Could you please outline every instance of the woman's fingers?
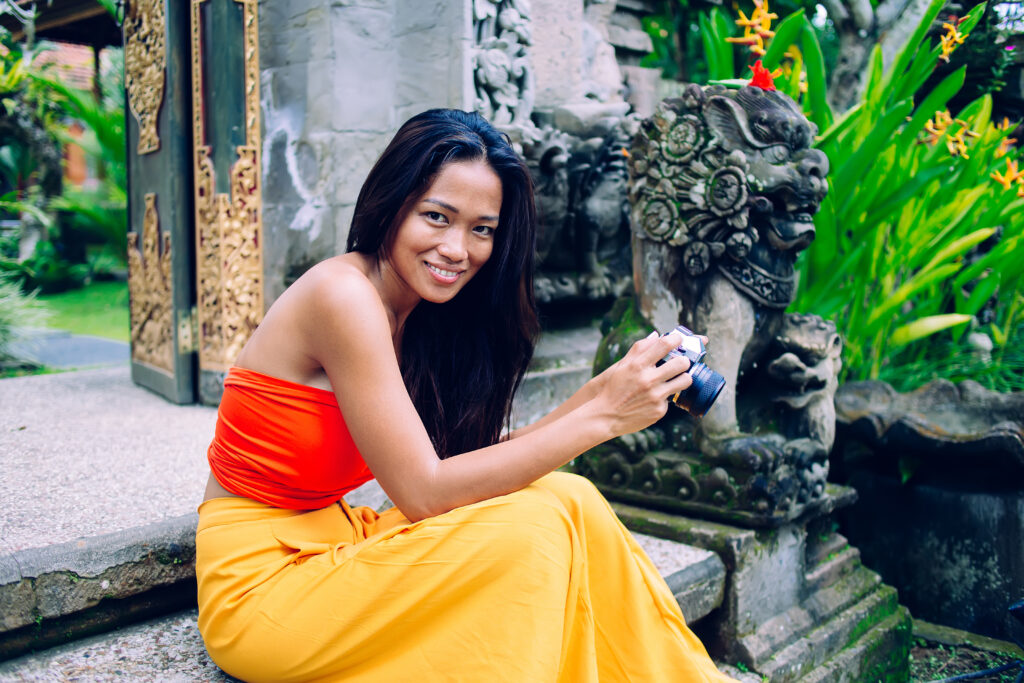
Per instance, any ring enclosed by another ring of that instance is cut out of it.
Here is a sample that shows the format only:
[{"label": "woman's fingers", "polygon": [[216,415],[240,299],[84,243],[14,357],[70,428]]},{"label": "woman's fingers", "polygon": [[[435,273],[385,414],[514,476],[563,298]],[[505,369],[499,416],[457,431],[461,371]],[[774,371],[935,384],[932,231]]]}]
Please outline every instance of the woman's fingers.
[{"label": "woman's fingers", "polygon": [[689,359],[685,356],[679,355],[671,358],[660,366],[657,367],[658,378],[662,381],[666,381],[688,371],[691,364]]}]

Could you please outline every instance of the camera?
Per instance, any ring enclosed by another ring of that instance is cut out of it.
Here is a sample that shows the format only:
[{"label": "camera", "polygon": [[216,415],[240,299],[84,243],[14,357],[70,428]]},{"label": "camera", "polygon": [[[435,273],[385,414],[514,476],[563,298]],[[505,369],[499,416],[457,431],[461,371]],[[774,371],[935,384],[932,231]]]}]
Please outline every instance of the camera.
[{"label": "camera", "polygon": [[721,375],[705,365],[703,361],[707,353],[702,339],[685,327],[680,325],[673,329],[683,335],[682,343],[657,364],[660,365],[674,357],[681,356],[688,358],[691,364],[688,372],[693,380],[690,387],[670,397],[671,402],[698,418],[706,414],[726,384],[725,380]]}]

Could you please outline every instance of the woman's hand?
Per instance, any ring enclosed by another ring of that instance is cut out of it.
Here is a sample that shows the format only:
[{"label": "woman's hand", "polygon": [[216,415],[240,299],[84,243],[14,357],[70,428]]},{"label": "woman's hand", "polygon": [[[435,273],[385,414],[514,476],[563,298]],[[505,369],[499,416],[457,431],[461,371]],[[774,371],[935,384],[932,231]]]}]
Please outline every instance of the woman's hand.
[{"label": "woman's hand", "polygon": [[602,411],[607,417],[614,437],[644,429],[666,415],[669,397],[691,386],[692,379],[687,372],[690,366],[689,359],[680,356],[674,357],[659,366],[657,363],[682,343],[682,335],[676,331],[659,338],[656,333],[635,343],[624,357],[599,375],[599,391],[594,400],[602,404]]}]

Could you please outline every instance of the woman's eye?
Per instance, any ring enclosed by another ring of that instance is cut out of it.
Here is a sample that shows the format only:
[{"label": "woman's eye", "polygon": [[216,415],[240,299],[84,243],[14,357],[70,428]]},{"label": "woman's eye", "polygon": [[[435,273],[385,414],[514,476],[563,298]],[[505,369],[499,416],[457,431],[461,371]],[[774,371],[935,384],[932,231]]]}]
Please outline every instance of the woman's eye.
[{"label": "woman's eye", "polygon": [[474,228],[474,232],[483,236],[487,236],[488,237],[493,235],[495,231],[495,227],[481,225]]},{"label": "woman's eye", "polygon": [[446,217],[442,214],[438,212],[434,211],[429,211],[424,213],[424,216],[429,220],[433,222],[439,222],[441,223],[446,222]]}]

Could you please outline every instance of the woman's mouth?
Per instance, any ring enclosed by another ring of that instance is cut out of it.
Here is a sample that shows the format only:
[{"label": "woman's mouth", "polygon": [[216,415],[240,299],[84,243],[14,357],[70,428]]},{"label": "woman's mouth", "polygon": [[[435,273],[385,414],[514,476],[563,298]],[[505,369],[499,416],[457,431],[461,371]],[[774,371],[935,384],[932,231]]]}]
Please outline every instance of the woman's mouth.
[{"label": "woman's mouth", "polygon": [[432,276],[438,281],[447,284],[451,284],[457,281],[458,278],[462,271],[449,270],[440,268],[428,262],[424,262]]}]

